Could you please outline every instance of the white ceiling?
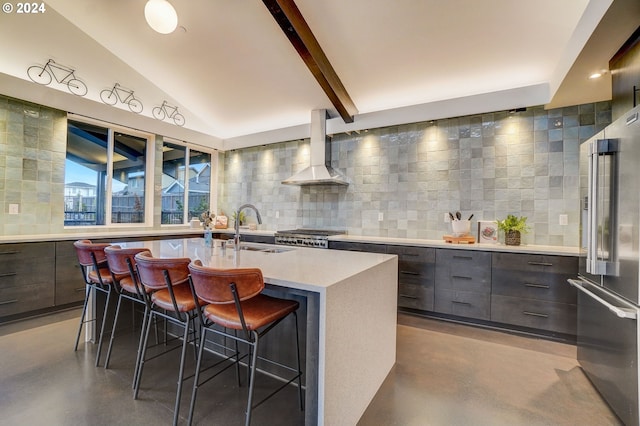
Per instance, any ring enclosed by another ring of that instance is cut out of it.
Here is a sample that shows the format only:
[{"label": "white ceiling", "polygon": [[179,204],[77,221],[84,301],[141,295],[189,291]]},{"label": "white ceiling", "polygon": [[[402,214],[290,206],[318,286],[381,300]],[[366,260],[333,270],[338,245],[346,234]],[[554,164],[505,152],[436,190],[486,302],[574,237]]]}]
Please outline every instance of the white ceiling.
[{"label": "white ceiling", "polygon": [[[29,15],[5,14],[0,19],[0,93],[58,107],[69,111],[223,149],[307,137],[311,109],[327,108],[333,118],[337,115],[331,103],[260,0],[170,0],[177,11],[180,28],[170,35],[157,34],[146,25],[143,12],[146,0],[48,0],[46,13]],[[632,8],[619,15],[630,21],[617,24],[597,56],[585,62],[583,50],[605,13],[613,0],[394,0],[295,0],[358,110],[354,123],[346,125],[339,117],[327,123],[329,133],[541,104],[570,105],[573,99],[590,102],[610,98],[610,81],[592,82],[574,69],[579,62],[584,69],[607,69],[608,60],[639,24],[638,0],[616,0],[612,8]],[[62,85],[40,86],[29,81],[25,69],[34,64],[44,64],[49,58],[73,68],[90,89],[84,99],[68,94]],[[125,106],[109,107],[101,103],[98,92],[117,83],[134,90],[146,108],[140,116],[127,111]],[[178,107],[187,120],[184,128],[152,119],[151,108],[165,101]],[[568,92],[562,89],[578,80],[579,84]]]}]

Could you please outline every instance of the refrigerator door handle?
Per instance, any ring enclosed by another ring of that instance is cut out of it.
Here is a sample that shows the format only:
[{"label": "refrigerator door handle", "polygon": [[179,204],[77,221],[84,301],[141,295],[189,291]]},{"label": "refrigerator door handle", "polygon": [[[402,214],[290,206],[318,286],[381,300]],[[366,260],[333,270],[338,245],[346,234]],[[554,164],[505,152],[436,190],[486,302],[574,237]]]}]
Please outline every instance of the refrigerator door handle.
[{"label": "refrigerator door handle", "polygon": [[[618,276],[619,268],[615,243],[617,236],[616,214],[617,202],[615,198],[617,189],[617,163],[618,143],[617,139],[595,139],[590,146],[589,179],[588,214],[587,219],[587,247],[586,270],[589,274]],[[608,174],[608,178],[600,175],[602,173]],[[600,187],[601,183],[609,187]]]},{"label": "refrigerator door handle", "polygon": [[569,284],[590,297],[608,308],[612,312],[620,318],[624,318],[636,320],[637,318],[637,314],[635,310],[629,308],[619,307],[612,304],[606,301],[597,295],[585,288],[580,280],[572,279],[568,279]]}]

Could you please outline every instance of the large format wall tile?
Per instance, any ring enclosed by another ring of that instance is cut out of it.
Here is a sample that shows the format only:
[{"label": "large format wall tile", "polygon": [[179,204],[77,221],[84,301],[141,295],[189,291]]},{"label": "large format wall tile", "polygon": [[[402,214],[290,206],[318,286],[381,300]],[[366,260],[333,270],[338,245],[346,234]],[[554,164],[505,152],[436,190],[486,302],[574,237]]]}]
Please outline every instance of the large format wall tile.
[{"label": "large format wall tile", "polygon": [[[254,203],[261,211],[265,228],[282,229],[300,226],[345,229],[351,234],[398,237],[439,239],[450,230],[443,219],[446,212],[459,210],[466,216],[474,213],[474,221],[502,219],[509,213],[528,217],[533,231],[524,237],[524,243],[577,246],[579,215],[578,184],[578,145],[611,122],[611,106],[609,101],[548,110],[539,105],[513,115],[505,111],[376,129],[367,132],[334,135],[331,144],[331,164],[345,173],[351,183],[348,187],[317,186],[292,188],[279,182],[307,166],[309,161],[309,140],[302,140],[226,152],[220,172],[219,206],[228,213],[245,201]],[[563,227],[558,224],[560,214],[568,214],[569,224]]]}]

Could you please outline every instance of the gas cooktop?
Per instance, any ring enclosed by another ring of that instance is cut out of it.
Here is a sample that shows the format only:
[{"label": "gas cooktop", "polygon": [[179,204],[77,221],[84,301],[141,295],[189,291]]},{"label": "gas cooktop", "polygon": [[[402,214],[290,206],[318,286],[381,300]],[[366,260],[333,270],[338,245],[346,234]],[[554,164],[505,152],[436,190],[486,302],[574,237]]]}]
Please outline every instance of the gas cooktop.
[{"label": "gas cooktop", "polygon": [[309,229],[311,228],[301,228],[299,229],[285,230],[277,231],[275,234],[275,240],[276,244],[297,246],[303,246],[319,248],[328,248],[328,236],[346,234],[346,230]]}]

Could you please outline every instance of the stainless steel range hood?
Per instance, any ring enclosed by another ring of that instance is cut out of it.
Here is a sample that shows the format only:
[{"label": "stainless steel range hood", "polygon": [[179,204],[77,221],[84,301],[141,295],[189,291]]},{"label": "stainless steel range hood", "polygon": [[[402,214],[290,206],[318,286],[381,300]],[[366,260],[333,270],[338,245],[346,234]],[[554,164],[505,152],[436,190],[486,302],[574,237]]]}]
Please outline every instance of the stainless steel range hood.
[{"label": "stainless steel range hood", "polygon": [[313,110],[311,114],[310,152],[311,165],[289,178],[282,181],[283,184],[294,185],[348,185],[349,183],[346,178],[338,171],[332,168],[328,163],[330,160],[330,144],[326,135],[326,110],[323,109],[319,110]]}]

